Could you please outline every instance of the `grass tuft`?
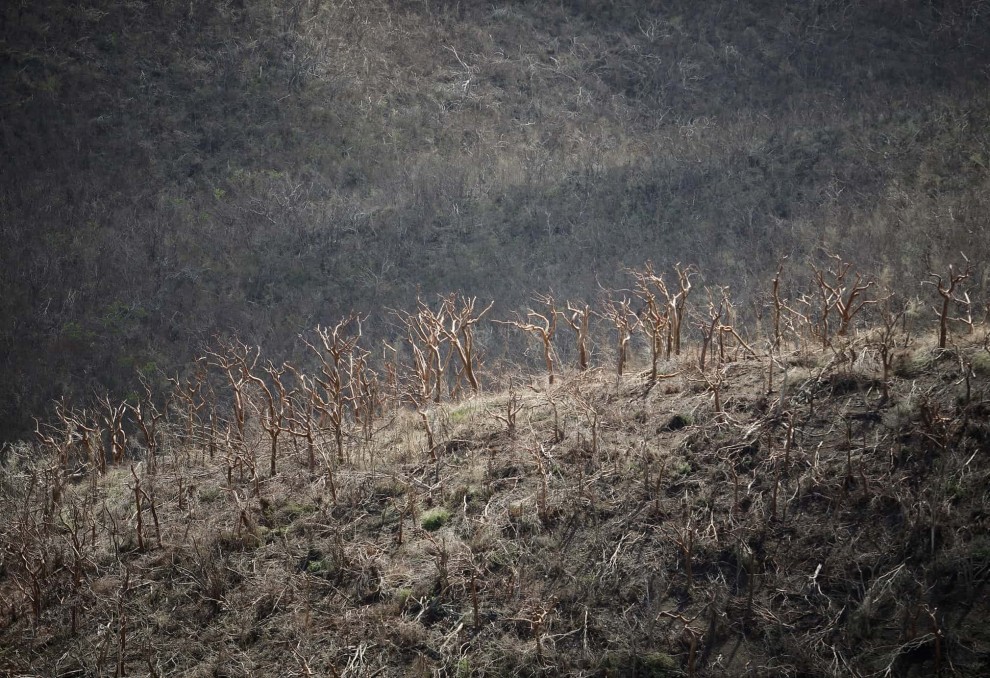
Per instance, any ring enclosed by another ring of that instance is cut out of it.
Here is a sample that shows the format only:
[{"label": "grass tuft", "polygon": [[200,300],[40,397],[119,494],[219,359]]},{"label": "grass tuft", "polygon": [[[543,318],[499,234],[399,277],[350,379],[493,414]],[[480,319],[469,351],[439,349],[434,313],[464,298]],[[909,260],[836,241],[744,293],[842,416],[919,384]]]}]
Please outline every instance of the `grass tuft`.
[{"label": "grass tuft", "polygon": [[428,531],[435,531],[441,528],[450,520],[451,512],[445,508],[441,507],[437,507],[426,512],[422,515],[421,526]]}]

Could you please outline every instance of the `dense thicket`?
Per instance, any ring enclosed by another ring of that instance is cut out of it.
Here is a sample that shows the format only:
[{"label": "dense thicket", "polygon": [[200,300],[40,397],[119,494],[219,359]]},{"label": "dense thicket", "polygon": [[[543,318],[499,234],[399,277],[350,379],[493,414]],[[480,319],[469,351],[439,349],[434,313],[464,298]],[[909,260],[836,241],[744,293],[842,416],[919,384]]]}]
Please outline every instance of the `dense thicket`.
[{"label": "dense thicket", "polygon": [[787,255],[798,261],[823,244],[837,248],[898,286],[965,254],[987,262],[990,8],[980,0],[855,2],[613,2],[505,3],[299,0],[199,2],[6,2],[0,12],[0,371],[0,438],[16,438],[54,395],[130,389],[136,370],[173,369],[215,334],[231,331],[277,355],[288,351],[297,333],[348,311],[410,305],[416,295],[456,289],[497,300],[502,311],[519,307],[533,290],[553,287],[561,296],[587,297],[618,280],[623,264],[690,262],[743,290]]}]

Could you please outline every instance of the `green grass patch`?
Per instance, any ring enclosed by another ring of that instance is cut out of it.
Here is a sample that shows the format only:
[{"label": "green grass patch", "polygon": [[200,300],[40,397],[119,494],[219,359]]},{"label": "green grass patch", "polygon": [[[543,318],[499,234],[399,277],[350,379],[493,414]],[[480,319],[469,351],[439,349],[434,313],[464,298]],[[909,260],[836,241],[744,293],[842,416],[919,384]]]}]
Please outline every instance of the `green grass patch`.
[{"label": "green grass patch", "polygon": [[985,377],[990,376],[990,351],[982,350],[973,355],[970,360],[971,369],[976,375]]},{"label": "green grass patch", "polygon": [[466,403],[451,409],[448,414],[449,420],[451,425],[458,425],[469,421],[479,411],[477,405],[473,403]]},{"label": "green grass patch", "polygon": [[450,520],[451,512],[445,508],[441,507],[437,507],[422,514],[421,525],[426,531],[435,531],[441,528]]},{"label": "green grass patch", "polygon": [[607,657],[604,663],[605,675],[610,677],[631,676],[639,678],[665,678],[683,675],[676,660],[668,654],[661,652],[650,652],[641,655],[633,654],[616,657],[612,656]]},{"label": "green grass patch", "polygon": [[223,495],[223,490],[217,486],[210,486],[202,489],[199,493],[199,498],[201,502],[211,504],[217,501]]}]

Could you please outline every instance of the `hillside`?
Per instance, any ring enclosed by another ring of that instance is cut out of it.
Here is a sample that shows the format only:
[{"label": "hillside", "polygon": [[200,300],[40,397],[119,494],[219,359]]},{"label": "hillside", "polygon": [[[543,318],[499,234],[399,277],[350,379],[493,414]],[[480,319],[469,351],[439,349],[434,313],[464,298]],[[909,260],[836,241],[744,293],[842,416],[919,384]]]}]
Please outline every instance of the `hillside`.
[{"label": "hillside", "polygon": [[[413,332],[393,363],[372,372],[352,319],[310,335],[315,373],[265,362],[256,350],[233,340],[212,349],[172,391],[117,405],[109,399],[85,412],[64,403],[35,443],[7,450],[0,493],[0,670],[16,675],[579,676],[985,676],[990,668],[988,445],[990,438],[990,356],[985,325],[952,323],[942,349],[928,318],[871,303],[849,331],[785,310],[781,333],[763,346],[735,325],[725,296],[721,304],[694,303],[680,354],[662,352],[654,377],[648,351],[637,341],[621,376],[616,374],[617,353],[595,345],[586,371],[555,363],[554,375],[505,369],[500,380],[477,364],[480,390],[470,389],[464,368],[439,379],[414,358],[420,341]],[[405,318],[414,325],[440,307],[425,305]],[[677,346],[669,321],[658,335]]]},{"label": "hillside", "polygon": [[447,0],[56,0],[0,3],[0,659],[0,675],[299,676],[990,676],[990,461],[990,86],[990,8],[983,0],[454,2]]},{"label": "hillside", "polygon": [[[89,0],[3,3],[0,22],[0,440],[22,440],[60,395],[79,400],[110,390],[119,398],[137,390],[136,375],[176,374],[218,336],[237,335],[280,359],[291,355],[296,334],[351,312],[411,307],[417,296],[454,291],[496,300],[502,316],[524,307],[533,289],[591,302],[600,286],[615,287],[625,265],[692,263],[741,291],[769,278],[784,254],[801,263],[820,246],[856,254],[856,263],[903,287],[965,255],[987,262],[990,14],[981,0],[850,2],[646,2],[579,0],[553,3],[261,0],[198,1]],[[987,275],[973,271],[982,293]]]}]

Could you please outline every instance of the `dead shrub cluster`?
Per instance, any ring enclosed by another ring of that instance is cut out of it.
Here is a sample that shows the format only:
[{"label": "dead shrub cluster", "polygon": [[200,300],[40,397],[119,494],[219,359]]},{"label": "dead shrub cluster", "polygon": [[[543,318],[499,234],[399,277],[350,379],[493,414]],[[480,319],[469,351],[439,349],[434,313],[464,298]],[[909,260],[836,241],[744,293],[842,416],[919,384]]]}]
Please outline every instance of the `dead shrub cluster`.
[{"label": "dead shrub cluster", "polygon": [[[927,333],[907,324],[893,293],[834,257],[829,268],[813,268],[809,290],[785,299],[779,272],[762,306],[770,327],[745,326],[728,290],[710,286],[693,306],[688,296],[701,272],[677,266],[675,288],[650,266],[633,273],[633,289],[610,293],[599,307],[570,302],[563,311],[549,294],[507,323],[539,340],[547,374],[515,375],[504,388],[495,384],[474,333],[490,309],[454,295],[395,314],[401,333],[379,353],[361,345],[363,318],[354,316],[304,337],[308,358],[277,366],[238,341],[220,342],[165,394],[150,390],[122,404],[101,399],[84,408],[60,402],[57,420],[38,425],[37,441],[5,450],[0,498],[0,668],[14,673],[202,675],[981,675],[990,650],[981,629],[989,614],[983,593],[990,570],[985,448],[990,438],[986,327],[969,314],[960,273],[935,281],[940,300]],[[572,360],[561,360],[554,334],[560,317],[575,331]],[[593,317],[613,333],[594,334]]]}]

